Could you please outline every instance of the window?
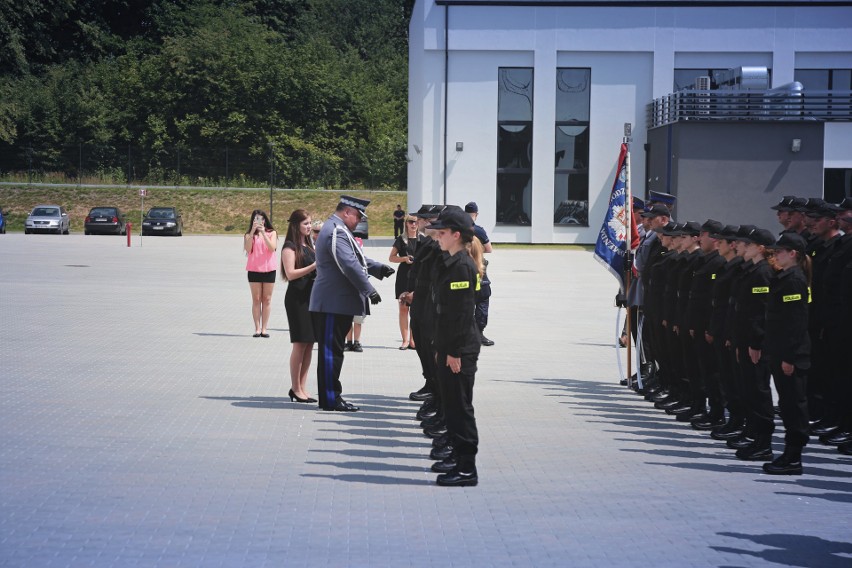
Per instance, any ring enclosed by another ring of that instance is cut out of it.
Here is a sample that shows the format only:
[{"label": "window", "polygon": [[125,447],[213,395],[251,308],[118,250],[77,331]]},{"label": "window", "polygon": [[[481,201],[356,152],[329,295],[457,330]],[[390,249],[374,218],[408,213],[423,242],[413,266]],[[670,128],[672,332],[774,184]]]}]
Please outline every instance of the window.
[{"label": "window", "polygon": [[848,69],[796,69],[794,72],[794,80],[802,83],[805,90],[815,90],[819,91],[834,90],[852,90],[852,70]]},{"label": "window", "polygon": [[588,187],[590,98],[591,70],[587,68],[558,68],[557,72],[556,85],[555,159],[554,204],[554,225],[588,226]]},{"label": "window", "polygon": [[[694,68],[688,69],[674,69],[673,92],[677,92],[684,89],[691,89],[695,88],[694,84],[697,77],[706,76],[711,78],[711,88],[715,89],[719,88],[719,75],[727,72],[730,68],[706,68],[702,69]],[[767,69],[768,74],[767,85],[771,85],[771,69]]]},{"label": "window", "polygon": [[823,198],[830,203],[838,203],[842,201],[847,197],[852,197],[852,168],[826,168],[824,171],[824,187]]},{"label": "window", "polygon": [[498,73],[497,197],[496,219],[497,223],[516,225],[529,225],[531,205],[533,92],[533,68],[499,68]]}]

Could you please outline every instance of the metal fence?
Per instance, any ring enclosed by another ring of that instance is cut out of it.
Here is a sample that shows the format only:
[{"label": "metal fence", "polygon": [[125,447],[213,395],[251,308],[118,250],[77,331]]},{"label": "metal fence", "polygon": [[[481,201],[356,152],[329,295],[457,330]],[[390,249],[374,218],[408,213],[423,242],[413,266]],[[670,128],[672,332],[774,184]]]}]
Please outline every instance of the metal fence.
[{"label": "metal fence", "polygon": [[648,107],[648,123],[650,128],[683,121],[852,121],[852,91],[801,91],[776,89],[767,91],[687,90],[683,90],[654,100]]},{"label": "metal fence", "polygon": [[277,167],[269,147],[192,147],[176,146],[153,152],[134,145],[99,145],[79,143],[62,147],[40,147],[33,145],[0,148],[0,177],[22,181],[90,182],[95,180],[108,183],[143,183],[173,185],[213,186],[254,186],[261,187],[275,184]]}]

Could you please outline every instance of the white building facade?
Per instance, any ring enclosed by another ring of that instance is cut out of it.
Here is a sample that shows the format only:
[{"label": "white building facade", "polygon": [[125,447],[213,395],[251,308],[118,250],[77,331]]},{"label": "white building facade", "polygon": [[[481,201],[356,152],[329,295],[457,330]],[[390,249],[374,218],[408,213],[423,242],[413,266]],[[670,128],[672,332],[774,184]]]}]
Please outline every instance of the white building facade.
[{"label": "white building facade", "polygon": [[[645,146],[647,139],[649,103],[676,90],[690,77],[741,66],[764,66],[770,70],[772,87],[813,76],[814,88],[852,90],[852,2],[623,1],[416,0],[410,26],[408,191],[411,210],[424,203],[479,204],[479,221],[494,242],[543,243],[595,243],[616,173],[616,162],[626,123],[632,124],[631,171],[633,194],[641,197],[647,188]],[[826,123],[825,167],[852,168],[852,122]]]}]

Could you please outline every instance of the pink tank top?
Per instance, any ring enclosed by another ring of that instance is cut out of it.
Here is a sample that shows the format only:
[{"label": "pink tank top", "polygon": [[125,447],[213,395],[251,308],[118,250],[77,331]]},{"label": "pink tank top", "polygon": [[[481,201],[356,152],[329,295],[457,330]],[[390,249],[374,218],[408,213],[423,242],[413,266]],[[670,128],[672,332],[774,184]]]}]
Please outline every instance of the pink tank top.
[{"label": "pink tank top", "polygon": [[268,248],[262,236],[256,234],[253,238],[253,244],[252,249],[248,256],[246,267],[246,271],[257,272],[267,272],[276,271],[277,267],[275,251]]}]

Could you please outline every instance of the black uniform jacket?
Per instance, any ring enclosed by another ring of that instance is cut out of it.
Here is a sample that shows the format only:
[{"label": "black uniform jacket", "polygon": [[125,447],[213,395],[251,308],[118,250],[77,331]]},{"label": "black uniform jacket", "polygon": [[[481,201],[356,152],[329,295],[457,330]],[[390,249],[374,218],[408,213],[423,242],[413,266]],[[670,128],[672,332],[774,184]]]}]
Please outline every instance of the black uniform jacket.
[{"label": "black uniform jacket", "polygon": [[827,259],[822,276],[822,288],[819,293],[820,301],[819,317],[822,322],[833,331],[848,325],[848,321],[842,317],[844,294],[842,283],[842,273],[847,264],[852,261],[852,233],[841,236],[836,245],[833,254]]},{"label": "black uniform jacket", "polygon": [[688,253],[680,252],[675,252],[666,263],[664,276],[665,280],[665,287],[662,298],[662,308],[661,319],[667,322],[669,331],[676,324],[675,319],[677,311],[678,289],[678,285],[681,273],[687,267],[687,257]]},{"label": "black uniform jacket", "polygon": [[429,237],[425,237],[423,242],[418,246],[413,263],[409,272],[409,280],[408,289],[414,292],[414,298],[410,310],[410,316],[419,323],[426,333],[431,332],[434,311],[432,303],[431,286],[435,264],[442,254],[438,243]]},{"label": "black uniform jacket", "polygon": [[649,276],[645,285],[645,295],[643,307],[646,314],[655,324],[659,324],[662,319],[662,307],[666,281],[665,276],[671,262],[671,259],[675,253],[666,249],[661,246],[658,251],[650,267],[646,272]]},{"label": "black uniform jacket", "polygon": [[769,282],[773,275],[773,270],[765,259],[761,259],[758,263],[753,263],[745,269],[745,274],[737,293],[735,300],[736,320],[734,332],[734,344],[738,347],[749,347],[756,350],[762,350],[765,337],[766,313],[766,306],[770,290]]},{"label": "black uniform jacket", "polygon": [[718,276],[726,263],[725,259],[715,250],[703,256],[703,263],[695,271],[689,292],[689,300],[686,324],[687,329],[694,330],[697,336],[709,330],[712,309],[713,293]]},{"label": "black uniform jacket", "polygon": [[739,291],[748,275],[748,271],[753,265],[752,261],[747,261],[742,257],[738,256],[742,261],[733,269],[734,273],[731,278],[730,293],[728,300],[728,308],[726,312],[724,338],[730,341],[733,346],[735,339],[737,323],[736,301]]},{"label": "black uniform jacket", "polygon": [[808,331],[808,315],[809,291],[805,275],[797,265],[775,274],[769,283],[770,290],[766,307],[766,333],[764,350],[770,360],[776,363],[785,362],[790,363],[801,369],[808,369],[810,365],[810,337]]},{"label": "black uniform jacket", "polygon": [[736,256],[724,263],[717,272],[712,291],[710,320],[706,331],[714,337],[714,341],[722,341],[732,339],[726,332],[726,320],[733,280],[740,274],[740,267],[743,261],[742,257]]},{"label": "black uniform jacket", "polygon": [[464,355],[479,354],[481,346],[481,339],[474,315],[475,307],[475,294],[479,279],[478,271],[475,264],[467,252],[463,250],[453,255],[443,253],[437,263],[432,288],[435,316],[433,344],[436,351],[459,358]]},{"label": "black uniform jacket", "polygon": [[701,249],[697,248],[693,251],[688,253],[686,259],[686,265],[680,272],[677,287],[677,296],[678,294],[676,313],[674,319],[674,324],[678,326],[685,333],[688,329],[688,311],[690,299],[690,291],[695,273],[702,265],[704,260],[704,256]]}]

